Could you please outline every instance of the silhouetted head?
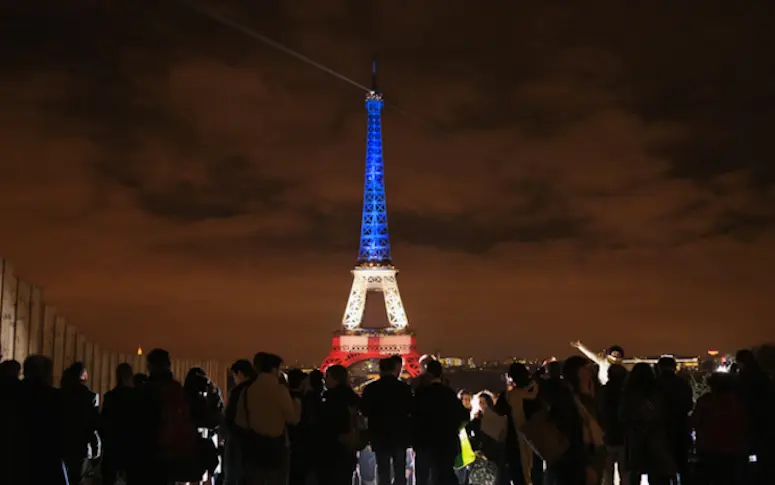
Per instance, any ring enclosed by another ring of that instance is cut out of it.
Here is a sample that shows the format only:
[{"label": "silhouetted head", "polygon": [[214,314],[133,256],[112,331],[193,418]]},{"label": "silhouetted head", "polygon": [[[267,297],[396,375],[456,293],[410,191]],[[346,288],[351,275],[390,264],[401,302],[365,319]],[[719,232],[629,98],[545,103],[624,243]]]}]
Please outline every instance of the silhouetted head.
[{"label": "silhouetted head", "polygon": [[334,365],[327,368],[325,374],[325,381],[327,389],[332,389],[343,386],[349,386],[349,374],[346,367],[339,365]]},{"label": "silhouetted head", "polygon": [[257,373],[260,373],[263,366],[263,361],[271,354],[269,354],[265,352],[259,352],[254,355],[253,362],[254,369],[255,369]]},{"label": "silhouetted head", "polygon": [[441,379],[443,372],[443,366],[439,361],[435,360],[429,360],[426,365],[426,373],[434,379]]},{"label": "silhouetted head", "polygon": [[382,375],[391,375],[395,376],[396,372],[397,362],[395,358],[391,356],[391,357],[384,358],[380,359],[379,364],[379,370]]},{"label": "silhouetted head", "polygon": [[117,365],[115,371],[117,386],[128,387],[132,385],[133,370],[132,366],[128,363],[123,362]]},{"label": "silhouetted head", "polygon": [[0,378],[7,379],[14,379],[18,380],[21,376],[22,366],[18,361],[11,359],[12,360],[7,360],[0,363]]},{"label": "silhouetted head", "polygon": [[274,374],[279,376],[280,368],[282,367],[283,361],[279,355],[265,353],[259,359],[260,352],[254,359],[254,364],[259,364],[256,369],[259,374],[266,373]]},{"label": "silhouetted head", "polygon": [[657,362],[657,371],[661,374],[675,374],[677,369],[677,362],[675,358],[671,356],[662,356]]},{"label": "silhouetted head", "polygon": [[86,370],[82,362],[75,362],[70,366],[64,370],[61,379],[60,384],[62,388],[71,387],[85,382],[86,378]]},{"label": "silhouetted head", "polygon": [[712,393],[725,393],[734,391],[735,384],[734,380],[735,376],[733,374],[716,372],[707,378],[707,383]]},{"label": "silhouetted head", "polygon": [[563,366],[561,362],[557,361],[551,361],[546,366],[549,379],[557,380],[561,379]]},{"label": "silhouetted head", "polygon": [[171,368],[171,361],[169,352],[165,349],[157,348],[150,351],[146,357],[148,370],[150,374],[166,372],[169,372]]},{"label": "silhouetted head", "polygon": [[289,389],[294,390],[298,390],[301,386],[306,378],[307,378],[307,374],[300,369],[295,368],[288,371],[287,375],[288,385]]},{"label": "silhouetted head", "polygon": [[256,379],[256,372],[253,366],[248,360],[244,359],[240,359],[233,364],[230,369],[237,385],[248,380]]},{"label": "silhouetted head", "polygon": [[508,375],[510,380],[516,388],[523,388],[527,387],[530,383],[530,373],[528,369],[524,364],[517,362],[513,362],[509,368]]},{"label": "silhouetted head", "polygon": [[191,393],[207,393],[209,385],[209,380],[204,369],[197,367],[193,367],[188,371],[184,381],[184,388]]},{"label": "silhouetted head", "polygon": [[628,373],[627,369],[623,366],[618,364],[613,364],[608,368],[607,375],[609,384],[619,385],[623,385],[627,377]]},{"label": "silhouetted head", "polygon": [[736,357],[735,359],[738,366],[740,372],[745,372],[754,370],[758,369],[759,365],[754,353],[748,349],[741,349],[736,353]]},{"label": "silhouetted head", "polygon": [[390,357],[395,361],[394,371],[397,378],[398,378],[403,370],[404,362],[404,358],[399,355],[394,355]]},{"label": "silhouetted head", "polygon": [[575,392],[591,392],[594,386],[592,365],[591,361],[584,357],[574,355],[565,360],[562,371],[563,378]]},{"label": "silhouetted head", "polygon": [[644,393],[650,392],[656,384],[656,377],[654,371],[650,365],[641,361],[635,365],[629,374],[625,386],[626,392],[632,392],[634,391]]},{"label": "silhouetted head", "polygon": [[138,373],[133,376],[132,380],[134,388],[135,387],[140,387],[146,383],[147,383],[148,379],[148,375],[143,373]]},{"label": "silhouetted head", "polygon": [[23,380],[51,386],[53,383],[53,361],[47,357],[40,355],[30,355],[25,360],[23,365],[24,379]]},{"label": "silhouetted head", "polygon": [[321,392],[324,388],[325,377],[322,371],[316,369],[311,371],[308,377],[308,381],[310,386],[315,392]]}]

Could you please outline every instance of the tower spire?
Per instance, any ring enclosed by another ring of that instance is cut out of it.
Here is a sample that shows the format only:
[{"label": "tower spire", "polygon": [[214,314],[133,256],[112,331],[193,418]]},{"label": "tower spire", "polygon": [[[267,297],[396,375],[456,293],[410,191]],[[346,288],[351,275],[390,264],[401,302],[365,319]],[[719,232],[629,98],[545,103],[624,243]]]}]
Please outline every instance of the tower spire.
[{"label": "tower spire", "polygon": [[367,130],[364,190],[360,244],[358,256],[358,264],[372,266],[377,265],[390,266],[392,258],[388,231],[382,138],[381,125],[381,114],[384,104],[382,94],[377,91],[376,76],[376,60],[372,61],[372,90],[366,96],[365,105],[367,113]]},{"label": "tower spire", "polygon": [[371,90],[375,93],[378,92],[377,77],[377,62],[376,57],[375,55],[372,59],[372,86]]}]

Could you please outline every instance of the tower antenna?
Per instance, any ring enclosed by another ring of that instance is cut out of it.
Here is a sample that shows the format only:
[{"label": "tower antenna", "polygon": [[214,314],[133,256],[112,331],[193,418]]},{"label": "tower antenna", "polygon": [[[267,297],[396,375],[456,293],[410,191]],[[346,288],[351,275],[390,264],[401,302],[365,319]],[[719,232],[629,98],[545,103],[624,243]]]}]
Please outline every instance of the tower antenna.
[{"label": "tower antenna", "polygon": [[372,85],[371,89],[373,93],[378,91],[377,78],[377,62],[376,57],[375,55],[372,59]]}]

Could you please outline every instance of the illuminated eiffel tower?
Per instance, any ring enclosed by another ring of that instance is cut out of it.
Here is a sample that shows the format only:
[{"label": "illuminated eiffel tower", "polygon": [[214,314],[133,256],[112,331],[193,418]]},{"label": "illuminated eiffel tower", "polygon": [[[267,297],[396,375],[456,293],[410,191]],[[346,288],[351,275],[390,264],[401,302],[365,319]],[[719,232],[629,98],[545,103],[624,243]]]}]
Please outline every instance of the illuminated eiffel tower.
[{"label": "illuminated eiffel tower", "polygon": [[[372,65],[372,90],[366,95],[365,105],[367,113],[367,136],[365,178],[360,243],[357,264],[352,271],[353,281],[342,322],[343,329],[334,335],[330,353],[322,365],[323,369],[336,364],[348,367],[359,361],[395,355],[402,355],[405,369],[412,376],[420,374],[419,356],[415,349],[415,336],[407,329],[408,321],[396,280],[397,270],[392,263],[387,217],[381,121],[381,114],[384,106],[383,95],[377,90],[376,73],[376,61]],[[379,329],[364,329],[361,327],[368,294],[377,290],[383,293],[388,323],[387,327]]]}]

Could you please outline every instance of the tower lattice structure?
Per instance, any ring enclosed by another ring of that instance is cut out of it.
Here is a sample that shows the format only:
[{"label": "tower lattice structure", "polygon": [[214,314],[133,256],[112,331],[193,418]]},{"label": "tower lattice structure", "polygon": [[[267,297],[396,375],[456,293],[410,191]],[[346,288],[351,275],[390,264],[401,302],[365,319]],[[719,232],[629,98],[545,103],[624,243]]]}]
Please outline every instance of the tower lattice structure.
[{"label": "tower lattice structure", "polygon": [[[412,376],[420,373],[419,356],[415,348],[415,336],[407,330],[408,320],[399,291],[396,276],[398,272],[392,263],[387,214],[381,117],[384,106],[383,97],[376,84],[376,62],[372,67],[372,90],[368,92],[365,101],[367,119],[366,160],[360,242],[357,262],[352,271],[353,281],[342,321],[343,330],[334,335],[331,351],[322,365],[323,369],[336,364],[348,367],[358,361],[395,355],[401,355],[404,361],[404,369]],[[382,291],[389,325],[381,329],[363,329],[361,325],[368,296],[372,291]]]}]

